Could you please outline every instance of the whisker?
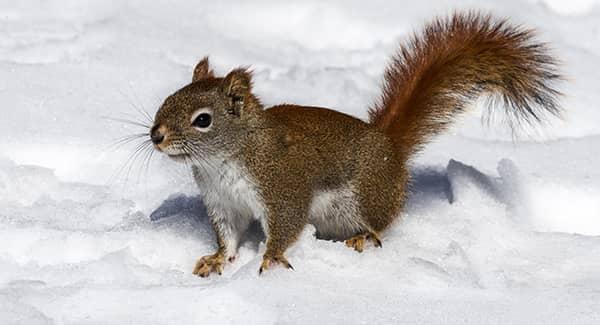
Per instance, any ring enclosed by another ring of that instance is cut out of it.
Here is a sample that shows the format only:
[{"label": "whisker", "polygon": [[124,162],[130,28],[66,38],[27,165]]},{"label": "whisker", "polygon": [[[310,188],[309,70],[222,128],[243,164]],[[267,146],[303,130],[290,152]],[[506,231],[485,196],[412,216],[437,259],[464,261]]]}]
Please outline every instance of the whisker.
[{"label": "whisker", "polygon": [[145,161],[144,176],[143,174],[144,179],[147,179],[149,170],[150,170],[151,159],[153,156],[156,150],[150,146],[149,145],[147,152],[145,159]]},{"label": "whisker", "polygon": [[[134,153],[134,158],[129,165],[126,176],[125,181],[126,183],[129,178],[130,173],[131,175],[131,170],[132,170],[134,166],[136,161],[147,149],[150,143],[150,140],[145,140],[142,144],[141,148]],[[139,170],[138,172],[138,178],[135,183],[139,183]]]},{"label": "whisker", "polygon": [[138,134],[127,135],[123,137],[115,139],[112,143],[108,144],[105,149],[102,150],[104,151],[115,151],[118,149],[131,142],[145,137],[149,137],[149,133],[136,133]]},{"label": "whisker", "polygon": [[192,168],[194,166],[199,169],[200,169],[200,173],[206,175],[210,174],[209,173],[209,169],[207,168],[212,168],[202,161],[201,161],[196,157],[190,153],[189,159],[189,162]]},{"label": "whisker", "polygon": [[123,118],[117,118],[106,116],[101,116],[101,118],[113,121],[124,123],[149,129],[151,128],[151,125],[136,121]]},{"label": "whisker", "polygon": [[[153,119],[149,113],[142,108],[135,104],[133,102],[129,96],[120,90],[119,91],[121,94],[127,101],[136,112],[140,114],[151,124],[153,123]],[[133,93],[135,97],[135,93],[135,92],[133,88],[132,89],[131,84],[127,84],[130,88],[131,93]],[[139,97],[138,100],[139,102]]]},{"label": "whisker", "polygon": [[196,147],[196,146],[188,141],[184,141],[182,145],[189,153],[190,157],[197,162],[198,166],[202,168],[207,175],[209,172],[208,168],[212,169],[215,172],[220,176],[224,176],[220,168],[214,162],[210,160],[205,158],[206,154],[202,155],[202,154]]},{"label": "whisker", "polygon": [[128,182],[130,171],[141,151],[149,145],[151,141],[149,140],[145,140],[136,146],[134,150],[129,156],[125,162],[115,173],[110,179],[116,180],[127,168],[127,173],[125,174],[125,178],[124,183]]},{"label": "whisker", "polygon": [[149,113],[145,110],[143,109],[143,105],[136,92],[134,87],[129,83],[128,82],[128,86],[130,89],[130,93],[133,94],[134,99],[137,103],[138,105],[133,104],[133,102],[129,101],[132,105],[136,110],[136,111],[142,115],[152,123],[153,119]]},{"label": "whisker", "polygon": [[146,178],[148,170],[148,163],[149,165],[148,159],[154,150],[151,146],[145,146],[140,156],[142,159],[140,167],[137,174],[136,184],[139,184],[141,178],[146,180],[148,178]]}]

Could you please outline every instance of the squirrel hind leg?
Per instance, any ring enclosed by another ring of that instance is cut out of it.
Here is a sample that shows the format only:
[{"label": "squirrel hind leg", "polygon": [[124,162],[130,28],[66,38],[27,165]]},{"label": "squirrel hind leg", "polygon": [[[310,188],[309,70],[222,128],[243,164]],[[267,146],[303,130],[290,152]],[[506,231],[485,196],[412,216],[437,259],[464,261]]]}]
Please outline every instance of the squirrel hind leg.
[{"label": "squirrel hind leg", "polygon": [[309,210],[309,223],[315,226],[317,238],[327,240],[343,241],[357,234],[365,233],[369,227],[363,220],[360,215],[360,207],[354,189],[347,185],[315,191],[313,195]]},{"label": "squirrel hind leg", "polygon": [[377,132],[367,132],[357,145],[360,149],[360,157],[354,159],[355,163],[353,177],[351,181],[355,200],[357,205],[357,211],[356,218],[358,223],[364,224],[363,231],[356,231],[351,235],[365,235],[377,245],[382,246],[378,235],[387,229],[399,215],[406,199],[406,190],[409,176],[404,158],[398,155],[394,146],[385,136]]}]

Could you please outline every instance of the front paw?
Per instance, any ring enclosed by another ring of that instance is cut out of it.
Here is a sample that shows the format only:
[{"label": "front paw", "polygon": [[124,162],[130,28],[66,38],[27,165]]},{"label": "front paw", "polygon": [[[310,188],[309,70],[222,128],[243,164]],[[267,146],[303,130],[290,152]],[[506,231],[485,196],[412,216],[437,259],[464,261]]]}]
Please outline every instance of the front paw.
[{"label": "front paw", "polygon": [[216,273],[220,275],[222,274],[225,262],[225,258],[224,254],[218,252],[212,255],[208,255],[203,257],[198,260],[192,273],[201,277],[206,277],[212,273]]},{"label": "front paw", "polygon": [[273,257],[265,255],[263,257],[263,261],[259,270],[259,274],[261,274],[272,266],[276,264],[281,264],[287,268],[293,270],[292,266],[283,255],[281,255]]}]

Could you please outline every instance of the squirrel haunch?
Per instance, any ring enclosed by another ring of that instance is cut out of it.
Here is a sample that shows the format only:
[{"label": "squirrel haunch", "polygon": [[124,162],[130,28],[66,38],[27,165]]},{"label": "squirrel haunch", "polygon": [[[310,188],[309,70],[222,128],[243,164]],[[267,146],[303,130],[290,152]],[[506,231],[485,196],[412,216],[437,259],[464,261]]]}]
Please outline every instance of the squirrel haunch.
[{"label": "squirrel haunch", "polygon": [[155,147],[175,159],[187,161],[191,166],[217,237],[218,249],[215,254],[203,257],[197,263],[193,273],[202,276],[222,272],[224,265],[235,258],[241,236],[253,221],[259,221],[267,237],[261,272],[275,264],[292,267],[283,254],[308,223],[314,224],[319,238],[345,240],[347,245],[361,252],[368,241],[381,247],[380,235],[399,214],[405,202],[408,179],[407,161],[435,135],[441,132],[477,98],[486,93],[499,97],[514,126],[542,121],[548,115],[559,115],[557,100],[559,93],[553,86],[559,79],[555,61],[544,44],[535,42],[532,32],[480,14],[468,13],[434,21],[400,48],[386,71],[382,97],[370,111],[370,123],[326,108],[280,105],[265,109],[252,91],[252,74],[245,69],[235,69],[224,77],[215,77],[207,58],[202,59],[194,71],[192,82],[167,98],[156,115],[151,134]]}]

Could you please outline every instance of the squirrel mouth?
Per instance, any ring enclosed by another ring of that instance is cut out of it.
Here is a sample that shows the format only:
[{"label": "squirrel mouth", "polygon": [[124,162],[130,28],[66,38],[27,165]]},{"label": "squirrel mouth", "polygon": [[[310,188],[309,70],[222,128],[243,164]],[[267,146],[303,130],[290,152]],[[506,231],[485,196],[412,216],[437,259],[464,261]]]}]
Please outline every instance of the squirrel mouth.
[{"label": "squirrel mouth", "polygon": [[155,145],[155,149],[165,154],[170,158],[177,161],[185,161],[186,159],[191,157],[191,155],[185,152],[182,152],[178,150],[174,150],[170,147],[163,148],[159,147],[161,146]]},{"label": "squirrel mouth", "polygon": [[191,156],[188,154],[182,153],[178,153],[180,154],[167,154],[168,157],[176,161],[184,161]]}]

